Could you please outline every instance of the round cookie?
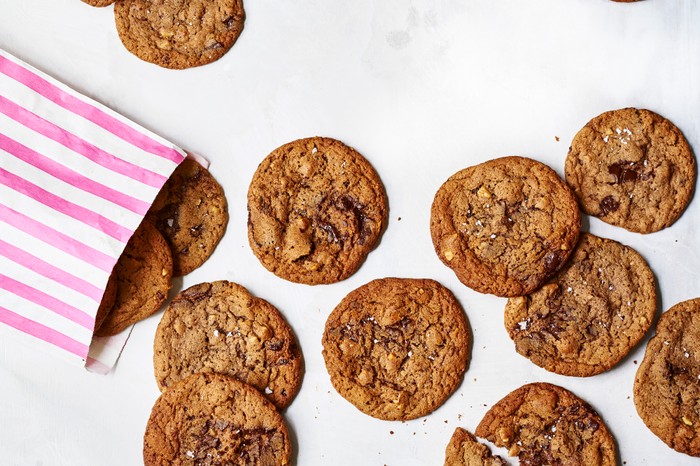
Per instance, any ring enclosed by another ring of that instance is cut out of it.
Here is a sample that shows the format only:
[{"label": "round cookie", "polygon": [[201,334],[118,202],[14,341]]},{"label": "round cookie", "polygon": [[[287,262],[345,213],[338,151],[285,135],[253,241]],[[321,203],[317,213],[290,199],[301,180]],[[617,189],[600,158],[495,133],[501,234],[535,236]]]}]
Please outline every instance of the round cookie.
[{"label": "round cookie", "polygon": [[326,323],[322,343],[325,363],[333,385],[340,395],[366,414],[383,420],[408,420],[429,414],[442,404],[458,387],[468,364],[471,339],[470,330],[463,310],[451,292],[436,281],[425,279],[384,278],[372,281],[349,293],[330,314]]},{"label": "round cookie", "polygon": [[293,332],[278,310],[266,301],[253,296],[242,286],[226,281],[218,281],[193,286],[179,293],[171,302],[158,326],[154,342],[154,371],[159,387],[163,391],[190,375],[199,372],[215,372],[231,376],[257,389],[280,410],[290,404],[300,387],[303,369],[302,355]]},{"label": "round cookie", "polygon": [[146,318],[156,312],[164,302],[171,286],[172,268],[172,258],[167,243],[154,226],[145,220],[134,233],[116,264],[113,273],[116,277],[117,287],[115,302],[99,329],[94,334],[98,336],[108,336],[115,335],[135,323]]},{"label": "round cookie", "polygon": [[489,447],[481,443],[470,433],[462,428],[456,428],[446,449],[446,456],[444,466],[509,466],[501,457],[492,455]]},{"label": "round cookie", "polygon": [[565,166],[566,180],[574,190],[584,212],[606,222],[634,232],[649,233],[668,227],[678,219],[690,201],[694,187],[696,175],[695,160],[690,147],[679,129],[670,122],[656,113],[644,109],[627,108],[604,113],[592,119],[576,134],[570,147]]},{"label": "round cookie", "polygon": [[476,436],[486,439],[500,447],[508,447],[510,456],[517,456],[521,465],[544,465],[565,464],[569,466],[616,466],[615,442],[602,420],[588,404],[569,391],[558,386],[545,383],[533,383],[520,387],[502,399],[487,412],[475,431]]},{"label": "round cookie", "polygon": [[120,38],[125,47],[132,53],[143,60],[171,69],[183,69],[208,64],[220,58],[231,48],[242,31],[245,17],[242,0],[120,0],[115,3],[114,8],[116,26]]},{"label": "round cookie", "polygon": [[97,7],[105,7],[111,5],[116,0],[81,0],[85,3],[92,6]]},{"label": "round cookie", "polygon": [[178,277],[189,273],[203,264],[213,252],[224,234],[228,223],[227,201],[221,186],[206,169],[193,160],[185,159],[176,169],[160,191],[147,215],[148,220],[153,222],[169,244],[173,257],[173,276]]},{"label": "round cookie", "polygon": [[315,137],[291,142],[275,150],[264,159],[254,174],[248,193],[248,237],[253,252],[267,269],[280,277],[293,282],[313,285],[335,283],[352,275],[375,247],[388,221],[388,206],[383,184],[369,162],[353,149],[334,139]]},{"label": "round cookie", "polygon": [[144,466],[217,465],[240,465],[285,466],[290,464],[290,443],[288,431],[284,420],[271,403],[254,389],[234,379],[218,374],[199,373],[189,377],[164,392],[154,404],[145,432],[143,452]]},{"label": "round cookie", "polygon": [[461,282],[476,291],[507,297],[524,295],[538,288],[565,263],[576,243],[581,225],[581,217],[575,198],[567,186],[551,168],[532,159],[513,156],[496,159],[459,171],[448,179],[436,193],[431,210],[431,235],[435,250],[442,262],[453,270]]},{"label": "round cookie", "polygon": [[677,304],[663,314],[658,322],[655,336],[649,341],[644,358],[637,372],[634,384],[634,401],[638,414],[650,430],[670,447],[685,454],[700,457],[700,297]]},{"label": "round cookie", "polygon": [[615,241],[583,233],[573,255],[560,271],[541,288],[530,295],[508,299],[505,310],[505,326],[518,352],[539,366],[558,374],[574,376],[591,376],[608,370],[625,357],[647,332],[654,318],[656,306],[656,289],[653,274],[642,257],[631,248]]}]

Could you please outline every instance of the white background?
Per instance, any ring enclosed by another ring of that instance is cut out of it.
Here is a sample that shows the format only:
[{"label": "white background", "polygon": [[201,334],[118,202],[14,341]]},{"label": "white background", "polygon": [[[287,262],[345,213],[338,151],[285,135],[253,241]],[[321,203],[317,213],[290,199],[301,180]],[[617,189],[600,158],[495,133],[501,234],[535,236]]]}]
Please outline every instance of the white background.
[{"label": "white background", "polygon": [[[444,459],[444,448],[456,425],[473,430],[487,409],[511,390],[534,380],[561,384],[594,405],[617,439],[621,461],[629,465],[698,465],[698,459],[674,452],[648,431],[636,414],[631,396],[633,380],[644,344],[609,373],[582,379],[549,374],[517,354],[502,325],[505,300],[479,294],[464,287],[434,254],[429,233],[429,207],[440,184],[458,169],[498,156],[517,154],[543,161],[563,175],[564,160],[573,135],[591,118],[604,111],[627,106],[649,107],[677,124],[697,151],[700,146],[700,3],[692,0],[646,0],[632,5],[602,0],[247,0],[245,29],[233,49],[215,64],[183,71],[166,70],[133,57],[120,44],[113,22],[112,8],[94,9],[77,0],[0,0],[0,47],[188,149],[208,158],[229,199],[231,220],[226,235],[210,261],[174,286],[176,290],[204,281],[227,279],[240,283],[278,307],[296,330],[307,362],[302,391],[285,414],[293,434],[297,465],[440,465]],[[472,362],[462,385],[446,404],[428,417],[405,423],[378,421],[359,412],[332,389],[321,356],[322,329],[327,315],[348,292],[374,278],[388,276],[436,278],[455,292],[470,319],[474,338]],[[385,183],[390,202],[390,222],[381,243],[354,277],[336,285],[311,287],[284,282],[266,271],[252,254],[246,239],[246,190],[260,159],[285,142],[313,135],[335,137],[355,147],[372,162]],[[4,465],[141,465],[142,433],[158,392],[152,372],[152,341],[159,314],[136,326],[115,370],[104,377],[67,365],[41,351],[0,340],[0,463]],[[650,263],[660,286],[659,312],[684,299],[700,296],[700,256],[698,249],[700,202],[696,198],[674,227],[645,237],[586,218],[584,229],[634,246]]]}]

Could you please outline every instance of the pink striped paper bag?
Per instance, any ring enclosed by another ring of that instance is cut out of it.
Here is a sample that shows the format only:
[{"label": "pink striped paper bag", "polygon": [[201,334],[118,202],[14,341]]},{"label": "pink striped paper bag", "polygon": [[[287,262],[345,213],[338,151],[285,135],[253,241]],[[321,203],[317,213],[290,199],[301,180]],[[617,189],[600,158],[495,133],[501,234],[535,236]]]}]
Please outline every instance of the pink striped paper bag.
[{"label": "pink striped paper bag", "polygon": [[99,372],[108,372],[115,363],[130,332],[111,338],[93,338],[95,316],[111,271],[129,239],[142,220],[162,185],[185,156],[184,151],[98,103],[82,95],[0,50],[0,337],[14,336]]}]

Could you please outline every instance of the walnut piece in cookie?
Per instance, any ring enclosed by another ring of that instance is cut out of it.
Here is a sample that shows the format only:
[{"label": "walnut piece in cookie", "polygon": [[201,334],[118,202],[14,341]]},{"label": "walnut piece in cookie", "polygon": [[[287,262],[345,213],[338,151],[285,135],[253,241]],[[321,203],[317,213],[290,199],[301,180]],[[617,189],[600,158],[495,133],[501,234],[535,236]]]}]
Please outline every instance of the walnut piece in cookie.
[{"label": "walnut piece in cookie", "polygon": [[658,322],[655,336],[648,343],[644,358],[638,369],[634,384],[634,403],[639,416],[651,431],[670,447],[677,451],[693,456],[700,457],[700,297],[676,304],[663,314]]},{"label": "walnut piece in cookie", "polygon": [[418,279],[385,278],[372,281],[349,293],[336,307],[327,319],[322,342],[324,360],[333,385],[340,395],[366,414],[383,420],[408,420],[429,414],[438,407],[454,392],[461,381],[469,361],[471,334],[464,311],[450,291],[434,280]]},{"label": "walnut piece in cookie", "polygon": [[696,162],[690,146],[679,129],[668,120],[653,112],[645,109],[626,108],[606,112],[590,120],[574,137],[565,164],[566,181],[573,189],[584,212],[608,223],[637,233],[652,233],[672,225],[681,215],[690,201],[696,180]]},{"label": "walnut piece in cookie", "polygon": [[539,289],[528,295],[509,299],[505,309],[505,326],[518,352],[539,366],[556,373],[574,376],[591,376],[608,370],[625,357],[645,335],[653,322],[656,309],[656,288],[653,274],[643,258],[631,248],[615,241],[583,233],[572,256],[560,271]]},{"label": "walnut piece in cookie", "polygon": [[365,158],[356,151],[339,141],[329,138],[313,137],[292,142],[279,147],[264,159],[255,172],[248,191],[248,237],[251,248],[264,267],[280,277],[293,282],[313,285],[339,282],[353,274],[376,246],[388,222],[388,207],[384,187],[377,173]]},{"label": "walnut piece in cookie", "polygon": [[512,156],[495,159],[460,171],[449,178],[439,189],[432,204],[430,230],[435,251],[442,262],[453,270],[461,282],[477,291],[506,297],[519,296],[529,293],[540,287],[549,277],[562,267],[572,252],[579,235],[581,219],[575,197],[560,177],[546,165],[528,158]]},{"label": "walnut piece in cookie", "polygon": [[486,439],[500,447],[508,447],[510,456],[517,456],[521,465],[526,466],[564,464],[571,466],[612,466],[617,464],[614,439],[601,419],[589,405],[568,390],[555,385],[544,383],[532,383],[516,389],[501,400],[488,411],[476,429],[476,436]]},{"label": "walnut piece in cookie", "polygon": [[285,421],[272,404],[253,388],[225,375],[200,373],[188,377],[161,394],[154,405],[145,430],[143,452],[144,466],[231,465],[286,466],[290,464],[290,439]]},{"label": "walnut piece in cookie", "polygon": [[301,352],[294,333],[278,310],[265,300],[252,296],[243,286],[224,281],[195,285],[179,293],[171,302],[158,325],[154,342],[154,371],[159,388],[164,391],[189,375],[200,372],[213,372],[225,374],[250,385],[258,390],[279,409],[287,408],[300,388],[303,372],[303,361]]}]

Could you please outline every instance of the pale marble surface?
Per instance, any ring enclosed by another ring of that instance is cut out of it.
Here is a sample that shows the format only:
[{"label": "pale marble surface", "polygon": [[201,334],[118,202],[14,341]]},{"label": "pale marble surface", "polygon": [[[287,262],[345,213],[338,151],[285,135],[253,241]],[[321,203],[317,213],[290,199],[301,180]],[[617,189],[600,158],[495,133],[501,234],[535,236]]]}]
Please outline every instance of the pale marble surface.
[{"label": "pale marble surface", "polygon": [[[428,228],[430,203],[439,185],[456,170],[496,156],[518,154],[544,161],[563,174],[564,158],[574,133],[601,111],[627,106],[649,107],[676,122],[696,149],[700,146],[700,4],[691,0],[647,0],[631,5],[602,0],[346,0],[248,0],[246,28],[235,47],[215,64],[184,71],[164,70],[136,59],[123,48],[114,29],[111,8],[94,9],[77,0],[0,1],[0,46],[186,148],[208,157],[229,198],[231,219],[227,234],[212,259],[177,287],[218,279],[235,280],[279,307],[296,330],[307,361],[303,389],[286,414],[298,445],[296,465],[442,465],[445,446],[456,425],[474,429],[488,407],[517,386],[533,381],[554,382],[572,390],[597,408],[617,439],[622,461],[629,465],[692,465],[699,460],[674,452],[648,431],[636,414],[631,397],[634,374],[643,355],[643,344],[613,371],[580,380],[548,373],[516,354],[502,324],[503,299],[478,294],[462,286],[434,254]],[[321,356],[321,335],[326,316],[345,294],[369,280],[384,276],[431,277],[451,288],[464,305],[474,332],[473,360],[462,385],[441,409],[427,417],[406,423],[379,422],[360,413],[332,390]],[[290,140],[311,135],[334,136],[359,149],[374,165],[387,186],[392,217],[381,244],[355,276],[337,285],[310,287],[283,282],[263,269],[247,246],[245,194],[258,162],[276,147]],[[115,371],[106,377],[91,374],[34,351],[0,340],[0,463],[6,465],[82,466],[140,465],[143,429],[158,391],[152,373],[152,342],[159,314],[136,327]],[[700,296],[700,256],[697,245],[700,203],[696,198],[676,226],[644,237],[593,220],[584,222],[589,231],[625,242],[641,251],[657,274],[664,310],[680,300]]]}]

